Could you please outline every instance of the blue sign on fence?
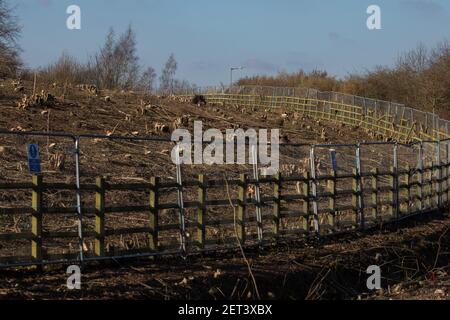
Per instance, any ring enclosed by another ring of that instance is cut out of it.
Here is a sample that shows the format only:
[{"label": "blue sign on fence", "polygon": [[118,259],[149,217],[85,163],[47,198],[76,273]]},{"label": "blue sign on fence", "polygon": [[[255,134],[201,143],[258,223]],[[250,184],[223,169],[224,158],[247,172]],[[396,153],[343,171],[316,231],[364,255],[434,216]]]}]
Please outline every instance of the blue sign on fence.
[{"label": "blue sign on fence", "polygon": [[41,165],[40,161],[39,148],[37,144],[27,144],[28,162],[29,171],[32,173],[37,174],[41,173]]}]

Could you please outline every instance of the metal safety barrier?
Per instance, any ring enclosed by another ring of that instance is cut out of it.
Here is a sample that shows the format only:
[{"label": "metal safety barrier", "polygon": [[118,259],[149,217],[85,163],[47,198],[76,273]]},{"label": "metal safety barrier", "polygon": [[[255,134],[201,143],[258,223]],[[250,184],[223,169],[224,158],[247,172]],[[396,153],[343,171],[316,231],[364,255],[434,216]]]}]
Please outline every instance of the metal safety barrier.
[{"label": "metal safety barrier", "polygon": [[[268,88],[240,88],[224,90],[203,90],[210,104],[236,103],[243,106],[289,108],[307,115],[362,126],[399,139],[388,142],[367,142],[356,144],[321,144],[311,145],[287,143],[280,146],[281,168],[275,176],[261,176],[257,160],[252,168],[252,179],[243,173],[237,178],[224,179],[201,174],[195,179],[183,176],[183,165],[177,163],[167,170],[175,179],[170,180],[155,176],[134,182],[115,180],[87,165],[103,160],[111,165],[103,168],[118,171],[103,153],[122,154],[125,143],[130,150],[147,148],[150,155],[155,146],[162,144],[174,145],[168,137],[140,137],[0,131],[0,143],[10,146],[16,157],[3,156],[0,170],[0,267],[24,266],[71,262],[81,264],[92,261],[165,255],[185,255],[248,246],[263,246],[301,238],[318,237],[376,227],[386,222],[399,221],[415,215],[446,209],[450,200],[450,145],[447,122],[434,116],[431,128],[426,115],[425,122],[419,122],[419,112],[392,103],[385,113],[378,102],[374,109],[368,102],[358,103],[358,96],[348,105],[344,98],[338,103],[331,92],[330,99],[323,99],[324,93],[308,92],[301,98],[294,89],[286,96],[262,95]],[[46,147],[48,167],[58,154],[69,155],[64,171],[48,170],[39,175],[24,174],[21,162],[14,166],[17,156],[25,162],[26,158],[22,144],[37,140]],[[109,199],[109,193],[127,192],[126,198],[147,199],[145,204],[121,204]],[[131,222],[109,222],[110,216],[130,217]],[[95,160],[82,148],[89,144],[97,152]],[[64,231],[71,218],[76,220],[76,230]],[[154,165],[154,155],[138,162],[149,166]],[[297,160],[307,159],[309,168],[297,167]],[[20,246],[25,254],[17,253]],[[53,138],[59,143],[49,143]]]}]

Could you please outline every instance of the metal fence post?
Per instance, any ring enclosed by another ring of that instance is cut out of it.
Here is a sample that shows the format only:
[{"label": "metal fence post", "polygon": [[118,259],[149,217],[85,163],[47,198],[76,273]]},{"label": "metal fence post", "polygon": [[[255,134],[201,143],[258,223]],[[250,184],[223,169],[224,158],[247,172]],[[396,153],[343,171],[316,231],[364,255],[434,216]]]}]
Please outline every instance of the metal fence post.
[{"label": "metal fence post", "polygon": [[356,150],[356,165],[357,185],[358,207],[358,219],[359,227],[360,229],[364,229],[365,225],[364,208],[364,200],[363,191],[362,174],[361,165],[360,150],[360,146],[358,143]]},{"label": "metal fence post", "polygon": [[310,149],[310,154],[311,176],[311,190],[313,201],[312,201],[314,217],[314,229],[317,235],[320,235],[320,226],[318,213],[317,194],[316,168],[315,163],[315,148],[313,144]]},{"label": "metal fence post", "polygon": [[79,249],[79,258],[80,264],[83,264],[84,258],[84,254],[83,250],[84,250],[83,227],[83,220],[81,194],[80,168],[80,137],[75,137],[75,157],[76,179],[76,195],[77,205],[78,227]]},{"label": "metal fence post", "polygon": [[394,194],[395,214],[395,219],[399,219],[400,215],[399,198],[399,181],[398,154],[398,145],[397,141],[394,145],[393,152],[393,159],[394,189]]},{"label": "metal fence post", "polygon": [[184,210],[183,187],[182,178],[181,165],[181,161],[179,155],[180,148],[177,145],[176,154],[176,165],[177,195],[177,199],[179,210],[180,237],[180,248],[182,256],[185,257],[187,252],[186,249],[186,236],[185,219]]},{"label": "metal fence post", "polygon": [[255,188],[256,214],[257,228],[258,240],[260,244],[262,243],[263,239],[263,231],[262,218],[261,205],[262,207],[260,192],[260,181],[259,177],[258,158],[257,150],[256,146],[253,145],[251,151],[252,149],[253,167],[253,174],[255,181]]}]

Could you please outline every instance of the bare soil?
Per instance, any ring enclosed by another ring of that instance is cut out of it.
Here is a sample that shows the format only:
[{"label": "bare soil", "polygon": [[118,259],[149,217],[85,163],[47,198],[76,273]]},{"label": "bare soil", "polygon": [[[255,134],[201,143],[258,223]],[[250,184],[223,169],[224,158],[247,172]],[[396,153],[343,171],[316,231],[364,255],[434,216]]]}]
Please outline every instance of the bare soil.
[{"label": "bare soil", "polygon": [[[69,291],[66,287],[66,266],[50,266],[41,271],[22,269],[0,271],[0,299],[271,299],[449,299],[449,218],[434,216],[407,222],[396,228],[390,226],[362,234],[343,235],[315,242],[307,241],[292,242],[262,251],[245,250],[250,269],[240,251],[188,257],[187,261],[178,257],[149,260],[120,261],[86,266],[83,272],[83,286],[81,291]],[[0,81],[0,129],[11,131],[63,132],[77,134],[108,134],[132,136],[168,135],[155,131],[155,123],[161,123],[172,128],[173,120],[188,114],[190,119],[188,127],[192,131],[193,120],[202,120],[205,128],[281,128],[281,135],[294,143],[351,143],[371,139],[369,133],[357,128],[319,121],[305,117],[282,119],[283,110],[259,110],[237,106],[194,105],[188,102],[175,101],[169,97],[144,96],[140,94],[127,92],[101,92],[96,96],[71,87],[37,86],[37,92],[44,89],[56,96],[56,102],[50,105],[19,109],[16,105],[24,93],[15,93],[10,80]],[[170,143],[143,143],[126,141],[114,142],[91,138],[82,143],[82,176],[84,182],[92,182],[98,174],[117,181],[147,180],[155,175],[173,180],[175,174],[167,152],[171,147]],[[43,167],[48,180],[73,182],[74,163],[69,157],[69,143],[60,139],[37,139],[44,148]],[[28,181],[29,175],[26,168],[25,139],[0,136],[0,181]],[[366,286],[366,268],[373,263],[382,267],[383,291],[369,292]],[[185,174],[192,177],[201,172],[219,177],[225,174],[234,176],[243,168],[194,167],[186,168]],[[28,194],[1,192],[0,206],[7,207],[29,204]],[[123,205],[148,200],[147,195],[117,194],[111,195],[110,202]],[[56,206],[73,205],[73,194],[63,192],[48,195],[48,203]],[[26,221],[6,220],[1,233],[29,227]],[[47,220],[47,225],[57,230],[74,228],[73,220],[62,220],[52,226]],[[299,149],[285,155],[285,160],[297,160],[306,153]],[[56,166],[54,159],[60,153],[67,155],[64,168]],[[111,220],[111,227],[134,225],[124,220]],[[32,94],[32,83],[25,83],[25,94]],[[85,201],[90,204],[93,200],[90,194]],[[143,217],[133,216],[134,223]]]},{"label": "bare soil", "polygon": [[[183,260],[179,258],[163,258],[152,261],[119,261],[108,264],[85,266],[82,277],[82,290],[72,291],[66,289],[66,267],[48,267],[43,271],[17,270],[0,272],[0,299],[177,299],[238,299],[242,300],[265,299],[427,299],[449,300],[450,286],[449,267],[450,219],[431,216],[396,226],[391,226],[361,235],[346,235],[311,243],[291,243],[262,251],[248,250],[244,253],[256,282],[253,281],[242,255],[238,252],[193,256]],[[372,292],[366,288],[367,267],[374,264],[381,266],[382,280],[382,290]]]}]

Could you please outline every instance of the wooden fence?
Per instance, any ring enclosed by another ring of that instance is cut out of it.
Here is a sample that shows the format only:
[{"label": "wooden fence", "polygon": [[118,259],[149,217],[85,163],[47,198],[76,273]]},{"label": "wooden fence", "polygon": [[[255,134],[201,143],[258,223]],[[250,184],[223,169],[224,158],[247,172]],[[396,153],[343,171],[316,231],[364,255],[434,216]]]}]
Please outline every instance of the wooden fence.
[{"label": "wooden fence", "polygon": [[[0,183],[0,191],[31,192],[30,207],[0,207],[0,217],[22,215],[30,218],[29,232],[0,231],[0,266],[35,265],[68,261],[80,262],[96,260],[176,254],[185,254],[243,246],[259,246],[308,237],[319,237],[355,230],[362,230],[427,212],[446,209],[450,196],[449,145],[447,141],[447,155],[443,161],[438,153],[442,145],[437,144],[437,160],[415,166],[400,165],[386,169],[375,169],[368,171],[354,170],[348,173],[329,171],[317,176],[307,172],[300,176],[279,174],[275,177],[254,179],[241,175],[239,179],[224,181],[201,175],[195,180],[184,181],[180,184],[154,177],[147,183],[112,183],[99,176],[92,184],[46,183],[46,176],[33,176],[29,183]],[[306,97],[239,94],[214,92],[205,94],[209,104],[234,104],[245,107],[260,108],[279,108],[313,117],[362,127],[383,137],[407,142],[448,139],[448,129],[411,120],[402,113],[397,115],[353,104]],[[46,206],[46,193],[64,190],[91,195],[95,204],[72,207]],[[146,204],[120,206],[111,201],[110,192],[146,193]],[[167,195],[188,188],[195,188],[196,200],[177,202],[165,202]],[[53,231],[54,220],[62,216],[75,218],[79,226],[68,231]],[[108,224],[108,218],[113,215],[127,216],[134,214],[141,215],[130,225]],[[184,215],[183,210],[189,211],[186,224],[176,221],[178,214]],[[132,245],[128,245],[123,237],[140,235]],[[211,197],[213,188],[221,188],[221,198]],[[16,248],[20,246],[26,254],[18,254]],[[259,197],[249,190],[262,190]],[[263,216],[258,216],[256,208],[260,208]],[[51,251],[57,247],[57,254]],[[182,243],[187,243],[185,251]],[[178,97],[187,99],[191,96]]]},{"label": "wooden fence", "polygon": [[[390,110],[383,110],[346,103],[328,100],[314,98],[291,96],[269,96],[250,94],[245,94],[218,92],[204,94],[207,99],[208,103],[222,105],[226,104],[233,105],[238,105],[244,107],[252,107],[261,109],[274,108],[296,112],[319,119],[336,121],[353,126],[359,126],[385,138],[405,142],[428,140],[442,140],[450,137],[448,129],[447,121],[441,119],[437,121],[441,125],[431,126],[426,121],[422,122],[417,120],[413,120],[409,113],[401,112],[397,114]],[[181,95],[179,98],[190,99],[192,95]],[[410,111],[415,109],[406,108]],[[446,123],[443,126],[441,122]]]},{"label": "wooden fence", "polygon": [[[46,253],[46,243],[52,239],[67,239],[76,243],[81,235],[83,249],[91,237],[95,246],[92,251],[85,249],[85,261],[115,257],[147,256],[180,253],[178,246],[166,246],[161,243],[160,232],[168,232],[176,235],[180,234],[188,238],[187,254],[207,250],[234,247],[238,245],[262,245],[311,236],[323,236],[357,229],[362,230],[391,221],[396,221],[419,213],[443,209],[450,198],[450,187],[449,164],[427,166],[422,169],[409,167],[397,170],[393,167],[386,171],[374,170],[359,175],[355,169],[351,174],[339,175],[332,171],[313,180],[307,171],[301,176],[283,176],[279,174],[271,178],[251,179],[243,174],[236,180],[210,180],[202,174],[197,180],[183,181],[182,185],[172,182],[164,182],[157,177],[150,178],[149,183],[111,184],[102,177],[98,177],[95,184],[85,184],[80,187],[84,192],[95,193],[95,208],[82,207],[85,219],[94,221],[94,229],[83,227],[80,235],[77,231],[65,232],[47,232],[43,217],[47,215],[64,215],[76,214],[76,208],[48,208],[43,205],[44,194],[51,190],[74,190],[76,185],[57,183],[46,183],[43,176],[33,176],[30,184],[0,184],[0,190],[31,190],[31,206],[25,208],[1,209],[0,214],[31,214],[31,233],[0,233],[0,243],[14,243],[19,240],[29,241],[30,256],[2,256],[0,262],[3,266],[26,264],[38,264],[59,261],[75,261],[80,258],[76,249],[72,253],[52,255]],[[162,203],[161,196],[173,188],[197,188],[197,201],[185,201],[183,208],[196,210],[195,219],[186,223],[186,234],[180,233],[180,223],[167,224],[160,223],[166,209],[179,209],[179,203]],[[109,206],[108,193],[115,190],[134,192],[143,190],[148,196],[148,205]],[[107,228],[105,221],[109,214],[142,213],[147,217],[145,223],[128,228]],[[147,239],[144,246],[127,250],[107,250],[108,237],[141,234]],[[209,190],[216,187],[237,189],[237,197],[210,200],[208,196]],[[211,218],[207,213],[214,207],[233,207],[234,214]],[[219,227],[228,228],[227,237],[218,241],[207,232],[209,227]],[[249,191],[249,186],[259,186],[263,191],[259,203]],[[256,205],[265,209],[261,221],[257,221],[255,211]],[[287,186],[294,184],[300,186],[300,192],[287,192]],[[257,239],[257,227],[264,229],[263,238]],[[313,183],[317,188],[317,193],[312,192]]]}]

